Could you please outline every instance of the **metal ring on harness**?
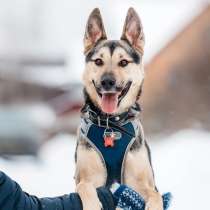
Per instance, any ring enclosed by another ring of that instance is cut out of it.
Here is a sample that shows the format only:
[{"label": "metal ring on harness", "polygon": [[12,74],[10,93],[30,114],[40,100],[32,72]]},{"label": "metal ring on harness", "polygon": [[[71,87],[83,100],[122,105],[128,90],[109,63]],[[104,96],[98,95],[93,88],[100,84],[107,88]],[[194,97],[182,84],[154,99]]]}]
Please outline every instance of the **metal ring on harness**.
[{"label": "metal ring on harness", "polygon": [[100,117],[99,116],[97,117],[98,121],[98,126],[101,127]]},{"label": "metal ring on harness", "polygon": [[109,128],[109,117],[107,115],[106,124],[106,129]]}]

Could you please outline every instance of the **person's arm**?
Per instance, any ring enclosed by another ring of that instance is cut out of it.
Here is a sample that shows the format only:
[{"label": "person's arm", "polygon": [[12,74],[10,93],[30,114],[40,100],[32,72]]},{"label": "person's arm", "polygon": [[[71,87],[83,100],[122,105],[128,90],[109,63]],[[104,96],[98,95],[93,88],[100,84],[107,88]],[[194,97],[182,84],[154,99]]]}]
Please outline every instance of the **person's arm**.
[{"label": "person's arm", "polygon": [[[27,193],[23,192],[21,188],[17,183],[10,179],[7,175],[0,171],[0,209],[3,210],[82,210],[82,203],[78,194],[76,193],[71,193],[71,194],[58,197],[50,198],[37,198],[36,196],[32,196]],[[115,207],[113,199],[112,194],[108,189],[102,187],[97,189],[98,196],[103,206],[103,210],[115,210]]]},{"label": "person's arm", "polygon": [[[0,171],[0,210],[82,210],[82,203],[80,198],[77,193],[71,193],[71,194],[58,197],[50,198],[37,198],[36,196],[32,196],[27,193],[23,192],[19,185],[8,177],[7,175]],[[136,192],[127,186],[125,185],[114,184],[111,189],[111,191],[105,187],[101,187],[97,189],[98,197],[102,204],[104,210],[115,210],[116,206],[125,209],[140,210],[144,210],[145,206],[145,202],[141,196]],[[166,210],[169,206],[171,198],[171,193],[167,193],[162,196],[163,198],[163,202],[164,210]]]}]

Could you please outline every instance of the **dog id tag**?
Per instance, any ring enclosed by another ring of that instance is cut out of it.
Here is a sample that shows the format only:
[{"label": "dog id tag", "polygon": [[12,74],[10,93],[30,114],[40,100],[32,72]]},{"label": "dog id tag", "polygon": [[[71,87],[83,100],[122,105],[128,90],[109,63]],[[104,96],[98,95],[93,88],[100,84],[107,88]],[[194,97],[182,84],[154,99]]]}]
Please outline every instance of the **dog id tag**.
[{"label": "dog id tag", "polygon": [[106,132],[105,130],[104,135],[104,146],[107,147],[113,147],[114,145],[115,136],[113,132]]}]

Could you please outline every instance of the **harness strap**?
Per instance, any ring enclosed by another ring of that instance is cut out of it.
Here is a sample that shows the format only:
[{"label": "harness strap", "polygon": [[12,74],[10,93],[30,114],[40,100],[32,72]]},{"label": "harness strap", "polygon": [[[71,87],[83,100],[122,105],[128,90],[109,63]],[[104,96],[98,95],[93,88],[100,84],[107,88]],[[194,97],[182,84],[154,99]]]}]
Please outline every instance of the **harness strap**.
[{"label": "harness strap", "polygon": [[[135,140],[136,135],[139,130],[139,126],[134,122],[129,122],[125,124],[122,128],[129,132],[120,132],[122,131],[113,127],[111,127],[113,131],[118,133],[121,135],[118,135],[118,139],[115,139],[113,147],[105,147],[104,144],[104,138],[103,138],[106,127],[100,126],[97,125],[93,123],[88,119],[82,119],[82,121],[80,129],[80,133],[83,137],[95,150],[100,156],[104,165],[106,169],[107,174],[106,177],[106,186],[110,186],[113,182],[117,182],[122,183],[124,178],[123,176],[124,174],[124,167],[125,157],[130,148]],[[127,134],[129,133],[133,135],[132,136]]]}]

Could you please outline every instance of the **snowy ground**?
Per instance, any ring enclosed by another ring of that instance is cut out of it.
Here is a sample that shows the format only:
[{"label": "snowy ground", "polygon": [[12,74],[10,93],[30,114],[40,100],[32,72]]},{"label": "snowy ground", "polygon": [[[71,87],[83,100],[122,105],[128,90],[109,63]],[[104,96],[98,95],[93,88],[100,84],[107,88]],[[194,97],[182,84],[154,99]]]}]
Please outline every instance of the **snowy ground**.
[{"label": "snowy ground", "polygon": [[[156,141],[151,142],[150,144],[152,151],[156,180],[158,187],[161,192],[171,191],[174,197],[171,209],[182,210],[187,210],[210,209],[210,205],[208,201],[210,184],[209,178],[210,176],[210,167],[207,161],[210,159],[210,143],[209,139],[210,134],[203,131],[188,130],[184,130],[161,140],[157,138]],[[61,135],[49,142],[41,149],[38,160],[28,157],[15,158],[14,160],[10,160],[0,159],[0,169],[4,171],[20,184],[24,190],[39,196],[54,196],[68,193],[74,191],[74,182],[73,178],[74,174],[74,151],[75,145],[74,136],[65,135]]]}]

